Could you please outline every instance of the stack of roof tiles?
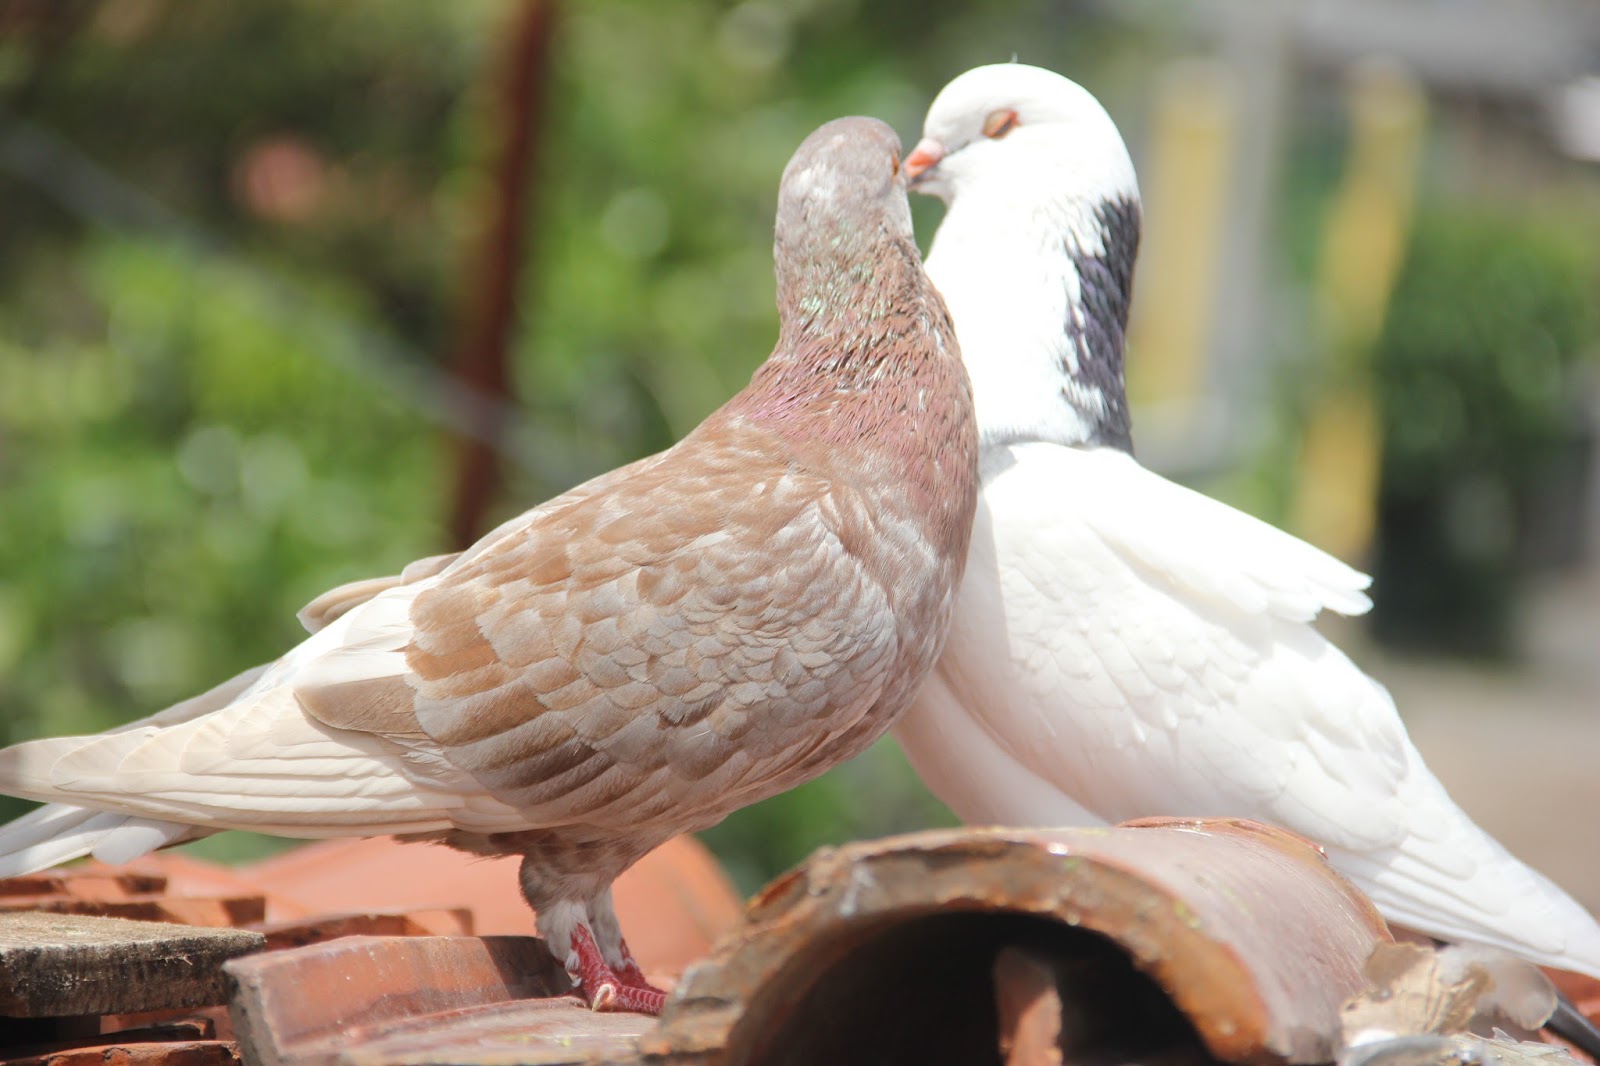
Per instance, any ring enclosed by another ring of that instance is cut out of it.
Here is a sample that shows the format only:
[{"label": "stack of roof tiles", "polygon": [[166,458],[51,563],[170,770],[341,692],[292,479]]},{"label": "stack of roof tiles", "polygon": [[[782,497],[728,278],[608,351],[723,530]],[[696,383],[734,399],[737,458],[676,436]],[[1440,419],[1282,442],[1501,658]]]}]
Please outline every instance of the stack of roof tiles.
[{"label": "stack of roof tiles", "polygon": [[[0,882],[0,1065],[170,1066],[446,1063],[893,1063],[985,1062],[1318,1063],[1345,1056],[1340,1007],[1367,987],[1362,965],[1390,935],[1371,905],[1299,838],[1248,822],[1155,822],[1108,830],[931,832],[824,851],[756,896],[744,914],[717,864],[691,839],[669,843],[617,884],[618,909],[651,976],[679,986],[662,1020],[590,1013],[570,994],[565,974],[532,937],[510,862],[481,862],[438,849],[371,841],[314,844],[236,871],[173,855],[129,869],[92,868]],[[1600,982],[1568,983],[1567,992],[1600,1016]]]}]

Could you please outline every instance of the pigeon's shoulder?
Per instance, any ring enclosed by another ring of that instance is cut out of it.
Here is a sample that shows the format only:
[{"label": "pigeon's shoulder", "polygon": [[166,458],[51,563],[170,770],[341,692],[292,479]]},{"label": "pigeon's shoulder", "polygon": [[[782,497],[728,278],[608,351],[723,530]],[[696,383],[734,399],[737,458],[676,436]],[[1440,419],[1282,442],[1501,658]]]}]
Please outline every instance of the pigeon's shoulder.
[{"label": "pigeon's shoulder", "polygon": [[[1010,448],[1010,461],[985,483],[984,496],[997,521],[1053,526],[1069,516],[1161,582],[1182,587],[1234,612],[1269,615],[1289,621],[1311,621],[1324,609],[1352,615],[1370,610],[1369,577],[1315,547],[1255,517],[1149,471],[1127,454],[1111,448],[1084,449],[1036,442]],[[1046,515],[1051,511],[1063,512],[1055,520]]]}]

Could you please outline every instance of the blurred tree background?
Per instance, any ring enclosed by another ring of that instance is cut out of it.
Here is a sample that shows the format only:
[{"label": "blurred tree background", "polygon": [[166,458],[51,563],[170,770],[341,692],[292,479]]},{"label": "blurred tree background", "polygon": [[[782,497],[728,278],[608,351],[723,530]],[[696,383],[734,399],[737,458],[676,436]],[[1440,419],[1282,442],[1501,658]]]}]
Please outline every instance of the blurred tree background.
[{"label": "blurred tree background", "polygon": [[[296,610],[322,589],[446,549],[464,520],[483,528],[584,478],[670,444],[741,385],[773,344],[770,223],[780,168],[808,131],[840,113],[874,114],[911,142],[932,93],[961,69],[1015,55],[1076,77],[1108,102],[1150,183],[1144,130],[1159,127],[1158,72],[1192,52],[1228,54],[1223,37],[1159,6],[1130,17],[1093,2],[588,0],[556,6],[543,43],[518,37],[537,1],[81,0],[0,0],[0,690],[0,740],[104,729],[195,693],[293,643]],[[1519,178],[1463,176],[1435,122],[1418,178],[1423,202],[1455,205],[1428,215],[1396,288],[1396,311],[1362,363],[1380,386],[1387,436],[1380,524],[1400,512],[1392,497],[1451,482],[1465,435],[1480,444],[1463,483],[1511,494],[1533,460],[1583,465],[1584,413],[1574,388],[1594,339],[1596,196],[1593,174],[1540,148],[1520,150],[1565,197],[1555,234],[1528,236]],[[1319,400],[1304,369],[1325,347],[1311,329],[1272,330],[1236,345],[1225,312],[1202,348],[1221,352],[1194,386],[1251,410],[1218,448],[1166,448],[1211,458],[1174,469],[1277,519],[1289,512],[1298,421]],[[707,838],[746,889],[816,845],[948,820],[888,743],[812,785],[731,818]],[[1339,73],[1312,65],[1271,173],[1272,320],[1302,321],[1347,143]],[[486,290],[512,282],[505,393],[456,379],[483,341]],[[495,261],[492,228],[505,218],[504,159],[517,121],[534,132],[515,264]],[[1488,259],[1526,295],[1487,325],[1455,312],[1489,302],[1477,263]],[[1520,561],[1503,553],[1482,563],[1491,627],[1507,616]],[[1386,550],[1405,602],[1432,602],[1412,560],[1438,552],[1428,539]],[[491,507],[463,518],[462,463],[489,477]],[[231,835],[199,846],[228,857],[266,845]],[[1528,323],[1539,333],[1537,375],[1521,370]],[[1466,507],[1453,497],[1406,504],[1449,517]],[[1396,615],[1396,633],[1432,630],[1425,612]],[[939,208],[916,197],[919,230],[929,234]],[[1147,404],[1159,464],[1164,408]],[[508,92],[534,95],[528,115],[509,110]],[[1460,388],[1439,408],[1437,378]]]}]

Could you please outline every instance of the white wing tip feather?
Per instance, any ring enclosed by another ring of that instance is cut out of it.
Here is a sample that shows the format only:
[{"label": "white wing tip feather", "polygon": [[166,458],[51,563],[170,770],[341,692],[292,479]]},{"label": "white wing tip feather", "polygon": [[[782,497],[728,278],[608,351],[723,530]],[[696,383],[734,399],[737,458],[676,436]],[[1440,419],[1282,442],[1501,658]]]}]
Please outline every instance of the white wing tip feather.
[{"label": "white wing tip feather", "polygon": [[0,827],[0,879],[35,873],[92,854],[103,861],[115,863],[126,862],[164,846],[205,835],[205,831],[190,826],[52,803]]}]

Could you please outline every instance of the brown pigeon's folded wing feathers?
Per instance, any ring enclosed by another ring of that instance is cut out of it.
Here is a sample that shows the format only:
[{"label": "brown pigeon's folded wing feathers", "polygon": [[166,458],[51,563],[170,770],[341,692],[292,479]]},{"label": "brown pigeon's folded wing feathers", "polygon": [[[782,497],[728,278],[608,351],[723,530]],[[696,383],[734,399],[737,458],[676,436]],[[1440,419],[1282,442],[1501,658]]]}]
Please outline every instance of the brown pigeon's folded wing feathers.
[{"label": "brown pigeon's folded wing feathers", "polygon": [[854,724],[874,701],[898,649],[887,596],[847,551],[838,532],[839,485],[774,462],[741,439],[712,441],[554,512],[546,510],[419,592],[410,608],[413,638],[405,651],[408,676],[346,689],[303,689],[300,702],[320,721],[335,728],[427,736],[447,761],[481,783],[497,801],[518,809],[528,829],[572,822],[625,826],[695,810],[695,797],[716,797],[719,811],[736,807],[740,793],[793,772],[815,749]]},{"label": "brown pigeon's folded wing feathers", "polygon": [[609,484],[658,459],[659,453],[634,462],[583,483],[548,501],[535,511],[520,514],[493,530],[466,551],[442,554],[418,559],[407,565],[400,574],[352,581],[338,586],[319,595],[300,610],[296,616],[308,633],[318,632],[343,615],[388,589],[436,576],[452,565],[483,550],[501,537],[525,525],[533,514],[559,508],[587,497],[597,491],[604,491]]},{"label": "brown pigeon's folded wing feathers", "polygon": [[765,431],[748,430],[688,451],[559,507],[541,506],[434,577],[392,587],[349,611],[277,661],[187,705],[114,734],[35,741],[6,750],[0,770],[18,794],[216,828],[253,828],[295,837],[381,832],[513,832],[574,823],[624,828],[652,822],[713,821],[763,785],[808,776],[796,770],[872,707],[898,648],[887,595],[843,545],[840,507],[859,509],[837,482],[797,472],[776,455]]}]

